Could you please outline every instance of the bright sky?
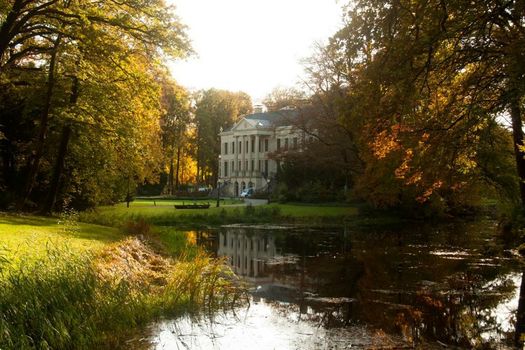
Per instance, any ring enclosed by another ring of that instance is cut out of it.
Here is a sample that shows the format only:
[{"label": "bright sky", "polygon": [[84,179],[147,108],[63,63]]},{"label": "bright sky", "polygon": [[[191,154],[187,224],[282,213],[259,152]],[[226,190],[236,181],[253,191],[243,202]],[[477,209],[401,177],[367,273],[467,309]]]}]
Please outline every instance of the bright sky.
[{"label": "bright sky", "polygon": [[324,42],[341,27],[341,3],[337,0],[167,0],[176,6],[176,13],[189,28],[188,33],[197,55],[186,60],[172,63],[170,69],[175,79],[188,89],[205,89],[214,87],[234,91],[244,91],[251,95],[253,102],[259,102],[276,86],[289,87],[300,81],[303,71],[300,60],[310,56],[315,42]]}]

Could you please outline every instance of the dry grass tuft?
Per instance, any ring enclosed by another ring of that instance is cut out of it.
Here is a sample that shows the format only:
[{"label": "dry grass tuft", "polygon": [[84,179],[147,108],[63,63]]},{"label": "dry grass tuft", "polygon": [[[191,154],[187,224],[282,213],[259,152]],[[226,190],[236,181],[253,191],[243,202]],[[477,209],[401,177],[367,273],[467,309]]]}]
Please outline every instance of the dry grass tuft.
[{"label": "dry grass tuft", "polygon": [[173,265],[169,259],[163,257],[152,249],[144,240],[137,237],[129,237],[122,241],[111,245],[102,251],[97,260],[96,265],[97,270],[101,278],[106,281],[111,281],[119,283],[125,281],[134,287],[154,289],[156,287],[166,285],[169,272]]}]

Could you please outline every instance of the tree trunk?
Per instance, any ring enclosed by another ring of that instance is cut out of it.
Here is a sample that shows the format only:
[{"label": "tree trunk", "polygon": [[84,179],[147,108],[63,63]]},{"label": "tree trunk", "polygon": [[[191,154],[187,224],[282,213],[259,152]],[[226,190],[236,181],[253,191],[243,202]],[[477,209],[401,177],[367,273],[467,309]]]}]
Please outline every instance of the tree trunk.
[{"label": "tree trunk", "polygon": [[197,153],[196,151],[197,159],[197,164],[196,179],[196,183],[198,186],[201,182],[201,168],[200,151],[200,147],[201,146],[197,145]]},{"label": "tree trunk", "polygon": [[525,208],[525,154],[521,148],[524,146],[524,139],[523,126],[521,114],[521,109],[519,103],[519,98],[516,96],[512,96],[510,103],[510,114],[512,122],[513,137],[514,145],[515,156],[517,171],[519,179],[520,195],[521,201],[524,208]]},{"label": "tree trunk", "polygon": [[[71,125],[67,124],[63,126],[61,140],[56,162],[54,169],[49,195],[46,203],[44,207],[44,213],[48,214],[51,213],[54,208],[60,187],[60,182],[65,164],[65,160],[72,131]],[[74,106],[77,103],[79,95],[79,80],[75,75],[72,79],[71,93],[69,102],[70,106]]]},{"label": "tree trunk", "polygon": [[11,32],[14,26],[17,19],[20,15],[20,11],[22,10],[24,1],[20,0],[15,0],[8,14],[5,19],[0,28],[0,68],[2,65],[2,59],[9,44],[9,43],[13,36]]},{"label": "tree trunk", "polygon": [[30,195],[34,186],[37,174],[39,169],[40,161],[43,155],[44,145],[47,137],[48,131],[49,113],[50,115],[52,97],[55,84],[55,71],[58,48],[59,48],[62,37],[60,33],[55,40],[53,46],[53,48],[50,59],[50,65],[48,75],[47,87],[44,104],[40,118],[40,127],[37,140],[35,146],[35,153],[32,162],[29,167],[29,171],[24,192],[18,205],[19,209],[22,209]]},{"label": "tree trunk", "polygon": [[168,182],[168,194],[173,195],[173,187],[174,167],[174,160],[172,152],[170,150],[171,155],[170,156],[169,175]]},{"label": "tree trunk", "polygon": [[43,214],[50,214],[53,210],[59,193],[61,176],[62,175],[65,163],[65,159],[67,154],[68,146],[72,130],[70,125],[66,125],[63,127],[62,134],[59,149],[53,173],[49,195],[43,209]]},{"label": "tree trunk", "polygon": [[180,167],[180,163],[181,151],[182,147],[180,144],[177,149],[177,157],[175,181],[175,188],[178,192],[179,188],[179,179]]},{"label": "tree trunk", "polygon": [[[519,179],[520,195],[523,210],[525,210],[525,166],[524,139],[521,103],[524,93],[522,86],[522,81],[525,77],[525,70],[523,64],[523,60],[522,41],[520,37],[520,31],[511,29],[508,31],[512,38],[507,45],[508,50],[507,54],[509,58],[507,71],[508,75],[509,99],[509,106],[512,123],[513,136],[515,156],[517,171]],[[525,0],[516,0],[512,9],[511,15],[515,24],[521,23],[522,17],[525,13]],[[525,29],[522,25],[519,29]]]}]

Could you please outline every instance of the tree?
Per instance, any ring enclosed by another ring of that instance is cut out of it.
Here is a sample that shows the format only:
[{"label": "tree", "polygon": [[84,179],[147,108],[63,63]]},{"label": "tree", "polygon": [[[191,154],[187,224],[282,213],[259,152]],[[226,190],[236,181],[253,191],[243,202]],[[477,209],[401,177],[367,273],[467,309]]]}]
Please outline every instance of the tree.
[{"label": "tree", "polygon": [[197,180],[199,183],[216,184],[218,179],[217,171],[218,167],[217,161],[220,150],[219,134],[221,130],[226,130],[234,125],[239,120],[241,116],[250,113],[252,110],[251,98],[245,92],[231,92],[222,90],[211,89],[198,92],[195,98],[195,121],[196,125],[195,144],[196,146],[195,153],[197,161]]},{"label": "tree", "polygon": [[[147,1],[107,2],[100,4],[85,2],[57,2],[52,0],[45,2],[36,1],[14,2],[0,7],[1,26],[0,55],[0,81],[7,90],[6,94],[19,93],[20,99],[9,110],[9,102],[0,107],[0,129],[13,124],[2,143],[3,170],[1,174],[11,191],[21,192],[21,204],[31,197],[36,186],[41,207],[46,211],[52,210],[59,192],[64,197],[75,197],[91,204],[114,200],[122,192],[117,183],[140,182],[153,176],[161,159],[160,146],[160,85],[156,78],[161,72],[160,64],[165,56],[180,57],[189,51],[188,41],[171,8],[167,8],[162,1]],[[29,132],[22,144],[16,141],[20,133],[14,129],[26,122],[30,125]],[[17,178],[28,178],[22,190],[11,179],[18,173]],[[32,100],[27,98],[32,90],[42,97]],[[19,148],[16,159],[9,155],[14,148]],[[40,200],[44,192],[50,192],[47,201]],[[104,194],[94,192],[112,189]],[[38,73],[31,77],[24,72]],[[98,154],[83,154],[89,150]],[[9,123],[10,115],[16,119]],[[69,175],[65,182],[64,171]],[[98,175],[94,180],[88,176]]]},{"label": "tree", "polygon": [[480,143],[487,138],[487,131],[499,132],[497,128],[491,127],[502,113],[508,114],[512,120],[516,160],[523,199],[524,162],[520,147],[523,143],[521,119],[523,103],[523,62],[524,56],[523,1],[470,1],[429,1],[358,1],[347,5],[346,24],[314,60],[310,70],[311,85],[324,96],[331,96],[329,106],[334,105],[341,111],[335,120],[354,132],[348,141],[358,147],[358,152],[365,165],[363,173],[356,182],[356,189],[369,200],[380,205],[395,205],[411,200],[422,203],[444,201],[447,206],[472,191],[479,182]]},{"label": "tree", "polygon": [[100,33],[106,30],[119,32],[125,35],[124,40],[129,43],[136,43],[144,49],[150,49],[152,54],[159,49],[175,57],[185,54],[189,47],[183,26],[174,14],[173,7],[167,7],[162,0],[147,1],[143,0],[130,0],[123,2],[111,2],[95,3],[86,1],[28,0],[30,1],[16,0],[0,3],[0,19],[2,19],[0,27],[0,72],[8,66],[15,65],[27,58],[44,55],[50,52],[49,41],[59,36],[80,42],[86,39],[87,33],[82,30],[90,29],[91,34],[96,27]]},{"label": "tree", "polygon": [[295,108],[305,103],[307,100],[305,93],[295,88],[289,88],[279,87],[274,89],[271,93],[267,95],[263,101],[263,104],[267,107],[268,111],[276,111],[281,109],[290,108]]},{"label": "tree", "polygon": [[189,139],[190,124],[193,123],[189,96],[185,90],[174,82],[168,80],[163,82],[162,102],[165,113],[162,119],[163,141],[164,151],[168,158],[168,193],[173,194],[179,189],[181,165],[185,152],[189,147],[188,143]]}]

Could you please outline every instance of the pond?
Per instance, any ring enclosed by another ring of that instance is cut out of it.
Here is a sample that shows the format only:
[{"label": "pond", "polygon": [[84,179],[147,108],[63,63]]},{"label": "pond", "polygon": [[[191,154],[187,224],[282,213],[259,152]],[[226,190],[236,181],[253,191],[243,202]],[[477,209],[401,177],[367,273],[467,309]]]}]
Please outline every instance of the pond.
[{"label": "pond", "polygon": [[323,349],[460,348],[504,348],[513,344],[516,324],[515,320],[523,269],[514,247],[497,236],[495,223],[490,221],[441,225],[426,225],[389,229],[365,229],[337,227],[255,227],[231,226],[191,234],[196,241],[215,256],[224,257],[235,273],[246,281],[251,289],[249,306],[198,317],[190,316],[160,322],[152,326],[148,344],[154,349]]}]

